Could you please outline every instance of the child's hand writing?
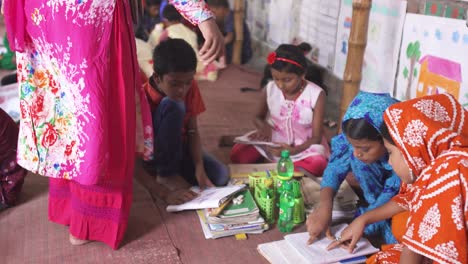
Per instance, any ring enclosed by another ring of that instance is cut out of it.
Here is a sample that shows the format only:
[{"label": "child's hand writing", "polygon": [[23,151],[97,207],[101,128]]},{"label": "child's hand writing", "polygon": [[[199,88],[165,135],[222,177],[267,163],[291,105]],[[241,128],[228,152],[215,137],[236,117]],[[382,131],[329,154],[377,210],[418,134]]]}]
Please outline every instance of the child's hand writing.
[{"label": "child's hand writing", "polygon": [[208,187],[215,187],[215,186],[207,176],[203,166],[197,166],[196,169],[195,174],[196,172],[196,178],[200,188],[202,190]]},{"label": "child's hand writing", "polygon": [[257,131],[248,137],[252,140],[256,140],[270,142],[271,140],[272,130],[271,126],[267,125],[263,125],[261,126],[257,126]]},{"label": "child's hand writing", "polygon": [[308,243],[309,244],[313,243],[325,230],[327,237],[330,235],[329,226],[331,219],[331,211],[325,207],[319,207],[315,208],[313,212],[309,215],[306,221],[307,230],[309,234],[309,238]]},{"label": "child's hand writing", "polygon": [[349,252],[349,253],[353,253],[353,251],[357,243],[362,236],[366,225],[366,223],[363,217],[358,217],[347,227],[343,230],[339,236],[337,236],[335,241],[330,244],[327,248],[327,250],[330,250],[339,246],[345,245]]}]

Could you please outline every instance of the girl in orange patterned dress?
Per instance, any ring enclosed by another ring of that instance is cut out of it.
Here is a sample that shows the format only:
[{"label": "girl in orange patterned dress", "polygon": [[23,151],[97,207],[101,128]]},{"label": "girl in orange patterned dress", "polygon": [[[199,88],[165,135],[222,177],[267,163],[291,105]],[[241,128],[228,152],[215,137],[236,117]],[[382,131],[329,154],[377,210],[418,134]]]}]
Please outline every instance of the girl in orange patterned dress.
[{"label": "girl in orange patterned dress", "polygon": [[351,241],[348,246],[352,251],[366,224],[385,219],[405,210],[409,211],[409,217],[401,244],[392,245],[370,258],[366,263],[467,263],[468,259],[467,245],[468,241],[468,112],[449,94],[440,94],[410,100],[390,106],[384,114],[385,123],[381,131],[384,138],[384,143],[390,155],[389,162],[404,183],[399,194],[386,204],[364,214],[352,222],[328,248],[332,248],[344,242]]}]

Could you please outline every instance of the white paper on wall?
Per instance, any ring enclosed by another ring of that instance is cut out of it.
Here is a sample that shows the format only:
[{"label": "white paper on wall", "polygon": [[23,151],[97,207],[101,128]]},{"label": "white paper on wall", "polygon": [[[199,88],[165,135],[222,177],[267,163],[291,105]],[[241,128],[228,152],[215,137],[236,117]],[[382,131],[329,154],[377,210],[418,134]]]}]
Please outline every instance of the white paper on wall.
[{"label": "white paper on wall", "polygon": [[[392,93],[395,81],[395,74],[398,61],[398,55],[407,2],[400,0],[373,0],[370,12],[367,42],[364,59],[360,89],[365,91],[374,92],[387,92]],[[342,0],[338,24],[337,37],[335,49],[335,58],[334,73],[338,78],[343,78],[348,52],[348,41],[350,33],[352,16],[352,0]]]},{"label": "white paper on wall", "polygon": [[297,34],[297,38],[314,46],[317,50],[311,53],[308,58],[326,68],[333,69],[335,50],[335,45],[337,26],[338,16],[340,8],[340,0],[303,0],[300,8],[298,26],[299,26],[299,30]]},{"label": "white paper on wall", "polygon": [[433,94],[448,92],[455,96],[464,107],[468,109],[468,30],[466,21],[441,17],[407,14],[405,22],[400,55],[400,64],[398,70],[395,97],[401,100]]},{"label": "white paper on wall", "polygon": [[293,30],[293,19],[291,15],[288,11],[292,10],[293,0],[271,0],[269,5],[268,24],[268,37],[267,35],[268,44],[274,48],[284,43],[292,43],[292,38],[291,33]]},{"label": "white paper on wall", "polygon": [[252,39],[258,41],[263,42],[267,42],[267,22],[268,13],[267,15],[268,8],[268,4],[266,0],[246,0],[246,17],[245,19],[250,31]]}]

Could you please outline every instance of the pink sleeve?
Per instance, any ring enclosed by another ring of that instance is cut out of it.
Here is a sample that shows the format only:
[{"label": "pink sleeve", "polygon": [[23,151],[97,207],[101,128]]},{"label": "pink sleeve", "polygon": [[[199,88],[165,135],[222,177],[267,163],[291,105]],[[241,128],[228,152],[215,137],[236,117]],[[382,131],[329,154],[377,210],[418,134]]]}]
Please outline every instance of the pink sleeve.
[{"label": "pink sleeve", "polygon": [[209,9],[207,5],[204,0],[169,0],[169,3],[173,5],[181,14],[187,20],[194,25],[197,25],[206,20],[215,16],[213,14]]}]

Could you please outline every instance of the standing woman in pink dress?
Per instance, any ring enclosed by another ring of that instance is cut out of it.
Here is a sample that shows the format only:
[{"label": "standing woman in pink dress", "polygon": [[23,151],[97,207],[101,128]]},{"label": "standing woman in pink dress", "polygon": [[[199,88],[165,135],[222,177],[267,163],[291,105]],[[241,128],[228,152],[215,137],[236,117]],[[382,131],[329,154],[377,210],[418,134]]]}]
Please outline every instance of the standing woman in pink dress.
[{"label": "standing woman in pink dress", "polygon": [[[50,177],[49,194],[49,219],[54,222],[69,226],[70,242],[75,245],[80,245],[92,240],[101,241],[116,249],[122,240],[127,226],[132,198],[132,182],[135,153],[135,90],[138,86],[138,70],[129,1],[101,0],[78,1],[14,0],[4,0],[4,11],[8,37],[13,51],[17,51],[17,63],[20,94],[21,120],[17,158],[20,165],[33,172]],[[221,34],[217,31],[211,14],[203,2],[194,0],[181,4],[173,3],[189,16],[191,21],[198,24],[209,40],[202,51],[201,59],[209,60],[223,53]]]}]

